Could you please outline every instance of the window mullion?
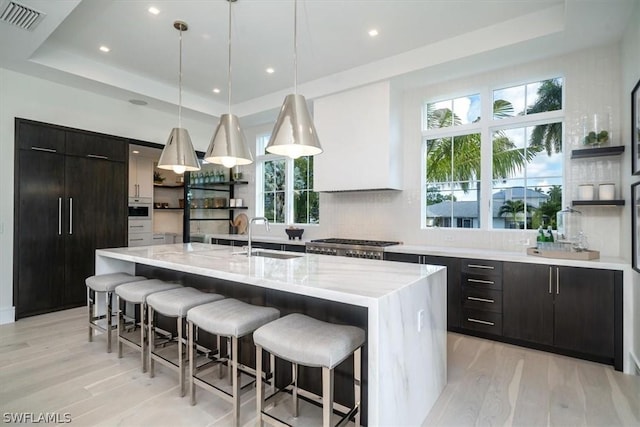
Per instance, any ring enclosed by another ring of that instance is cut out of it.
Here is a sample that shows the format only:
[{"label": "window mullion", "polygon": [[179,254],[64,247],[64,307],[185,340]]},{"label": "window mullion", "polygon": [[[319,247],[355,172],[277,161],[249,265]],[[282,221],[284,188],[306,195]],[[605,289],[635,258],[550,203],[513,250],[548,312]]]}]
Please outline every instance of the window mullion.
[{"label": "window mullion", "polygon": [[485,87],[481,92],[482,117],[488,120],[481,120],[481,162],[480,187],[480,204],[479,208],[480,214],[480,228],[485,230],[490,229],[493,216],[492,211],[492,185],[493,177],[492,166],[493,158],[492,160],[493,144],[489,118],[493,116],[493,110],[492,95],[489,88]]},{"label": "window mullion", "polygon": [[293,224],[294,217],[293,214],[293,209],[294,199],[293,195],[294,185],[294,160],[290,158],[286,158],[285,169],[285,225]]}]

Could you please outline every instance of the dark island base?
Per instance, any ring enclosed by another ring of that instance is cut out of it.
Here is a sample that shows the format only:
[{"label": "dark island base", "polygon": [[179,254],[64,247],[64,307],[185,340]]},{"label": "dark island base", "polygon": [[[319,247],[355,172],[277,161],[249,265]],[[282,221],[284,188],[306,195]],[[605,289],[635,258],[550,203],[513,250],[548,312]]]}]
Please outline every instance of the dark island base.
[{"label": "dark island base", "polygon": [[[367,308],[310,297],[304,297],[286,292],[269,290],[243,283],[234,282],[138,264],[136,264],[135,274],[167,281],[180,281],[183,285],[223,295],[228,298],[234,298],[252,304],[274,307],[280,310],[282,316],[292,313],[303,313],[320,320],[340,324],[346,324],[361,327],[367,332]],[[353,407],[353,357],[351,356],[335,368],[334,389],[334,401],[348,407]],[[299,387],[321,396],[321,369],[300,366],[298,381]],[[368,377],[368,354],[366,345],[362,348],[361,415],[361,424],[367,426]],[[255,368],[255,352],[251,337],[247,336],[241,340],[240,362]],[[276,386],[283,387],[291,382],[291,364],[279,359],[276,364]],[[175,331],[175,320],[160,316],[158,323],[161,328],[170,331]],[[213,335],[199,332],[199,340],[205,345],[215,348]],[[221,350],[226,351],[224,343]]]}]

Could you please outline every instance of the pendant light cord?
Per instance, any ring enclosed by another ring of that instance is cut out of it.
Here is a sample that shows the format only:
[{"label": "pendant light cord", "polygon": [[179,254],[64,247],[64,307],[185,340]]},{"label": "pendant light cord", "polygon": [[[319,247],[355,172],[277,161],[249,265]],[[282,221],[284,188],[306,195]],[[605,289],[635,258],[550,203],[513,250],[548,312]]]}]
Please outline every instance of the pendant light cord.
[{"label": "pendant light cord", "polygon": [[294,0],[294,38],[293,42],[294,58],[294,94],[298,95],[297,94],[297,0]]},{"label": "pendant light cord", "polygon": [[231,75],[232,77],[231,70],[231,32],[232,14],[231,10],[232,6],[232,1],[229,1],[229,5],[228,28],[228,101],[229,115],[231,115],[231,100],[232,84]]},{"label": "pendant light cord", "polygon": [[182,87],[182,25],[180,25],[179,32],[180,36],[179,37],[179,97],[178,118],[178,128],[181,128],[181,121]]}]

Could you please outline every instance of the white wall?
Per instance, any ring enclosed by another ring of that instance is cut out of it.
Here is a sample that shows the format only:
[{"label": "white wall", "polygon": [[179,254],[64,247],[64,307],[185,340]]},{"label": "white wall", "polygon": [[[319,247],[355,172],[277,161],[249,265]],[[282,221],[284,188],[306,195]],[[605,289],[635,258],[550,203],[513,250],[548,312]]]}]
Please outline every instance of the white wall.
[{"label": "white wall", "polygon": [[[636,84],[640,79],[640,24],[640,2],[637,2],[634,12],[629,21],[636,25],[629,25],[624,33],[621,45],[621,86],[623,125],[623,139],[631,142],[631,111],[630,94]],[[625,306],[631,305],[630,310],[633,314],[634,331],[640,331],[640,274],[630,269],[632,280],[629,284],[633,296],[631,301],[625,301]],[[627,143],[628,152],[625,159],[625,167],[623,175],[624,187],[627,199],[630,200],[630,184],[640,181],[640,177],[631,175],[631,150],[630,143]],[[631,347],[635,365],[640,371],[640,335],[636,333]],[[626,251],[631,255],[632,249],[631,232],[621,234],[621,243]],[[631,224],[632,209],[627,208],[623,217],[624,223]],[[633,206],[631,200],[629,205]]]},{"label": "white wall", "polygon": [[[306,227],[304,238],[325,237],[364,238],[402,241],[406,244],[484,248],[523,252],[535,236],[535,231],[496,231],[449,229],[421,229],[421,187],[422,183],[421,106],[425,99],[470,94],[487,87],[519,84],[562,75],[565,79],[566,106],[565,111],[566,134],[565,147],[565,193],[569,202],[579,183],[593,180],[593,172],[570,161],[570,148],[580,148],[581,117],[606,106],[611,111],[613,119],[613,144],[629,144],[622,134],[621,117],[620,56],[617,44],[582,51],[563,56],[501,69],[486,73],[436,84],[410,90],[404,93],[403,121],[404,175],[403,191],[381,191],[330,193],[321,193],[320,226]],[[588,207],[583,209],[583,226],[591,247],[600,251],[602,256],[619,257],[630,261],[628,238],[618,239],[610,236],[628,236],[630,232],[629,221],[624,220],[624,209],[617,207]],[[595,178],[601,182],[614,179],[620,192],[620,168],[630,162],[630,150],[628,146],[624,156],[598,160],[602,176]],[[263,127],[258,130],[244,129],[249,142],[254,142],[256,134],[269,129]],[[335,173],[358,173],[358,171],[338,171]],[[264,234],[264,230],[256,230],[258,234]]]},{"label": "white wall", "polygon": [[[106,97],[42,80],[0,68],[0,150],[3,154],[0,158],[0,250],[0,324],[13,321],[14,317],[12,284],[13,236],[14,160],[14,118],[19,117],[115,135],[164,144],[171,128],[177,124],[177,110],[175,115],[160,112],[148,107],[135,106],[126,101]],[[216,123],[213,117],[208,124],[183,117],[183,125],[188,128],[196,150],[205,151]]]}]

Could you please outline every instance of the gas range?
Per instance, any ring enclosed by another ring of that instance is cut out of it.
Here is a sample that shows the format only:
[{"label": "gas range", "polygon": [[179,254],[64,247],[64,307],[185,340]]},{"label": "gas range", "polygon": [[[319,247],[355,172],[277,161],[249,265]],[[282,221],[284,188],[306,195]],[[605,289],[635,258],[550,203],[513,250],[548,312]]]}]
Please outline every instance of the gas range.
[{"label": "gas range", "polygon": [[317,239],[306,243],[306,252],[310,253],[339,256],[374,259],[383,259],[384,247],[401,244],[402,242],[349,239],[330,238],[328,239]]}]

